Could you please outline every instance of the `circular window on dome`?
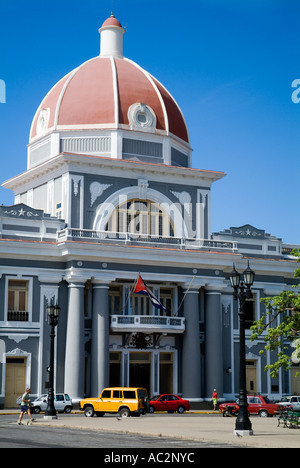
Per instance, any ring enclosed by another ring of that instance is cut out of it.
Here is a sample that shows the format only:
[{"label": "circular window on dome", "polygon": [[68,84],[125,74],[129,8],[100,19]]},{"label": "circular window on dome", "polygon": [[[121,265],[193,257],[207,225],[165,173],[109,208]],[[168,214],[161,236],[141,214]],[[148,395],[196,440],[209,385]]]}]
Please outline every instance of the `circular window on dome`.
[{"label": "circular window on dome", "polygon": [[143,129],[148,131],[156,128],[156,117],[154,111],[150,107],[145,104],[141,103],[136,103],[131,105],[128,111],[128,117],[131,128],[139,129]]},{"label": "circular window on dome", "polygon": [[140,124],[145,124],[147,121],[147,117],[145,113],[141,112],[140,111],[137,115],[137,119]]}]

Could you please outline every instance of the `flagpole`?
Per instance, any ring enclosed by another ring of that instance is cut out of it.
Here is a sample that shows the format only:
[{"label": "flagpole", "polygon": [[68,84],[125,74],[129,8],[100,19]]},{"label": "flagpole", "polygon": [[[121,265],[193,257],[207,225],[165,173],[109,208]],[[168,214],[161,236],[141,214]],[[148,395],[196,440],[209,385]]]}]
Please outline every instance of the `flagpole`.
[{"label": "flagpole", "polygon": [[178,313],[184,301],[187,294],[188,293],[191,286],[195,278],[195,276],[194,276],[191,281],[189,286],[188,287],[188,288],[185,293],[181,302],[176,312],[175,316],[178,316]]},{"label": "flagpole", "polygon": [[130,290],[125,303],[123,308],[121,312],[123,313],[123,312],[126,307],[132,292],[134,289],[137,283],[138,279],[140,275],[140,271],[137,275],[137,276],[133,285]]}]

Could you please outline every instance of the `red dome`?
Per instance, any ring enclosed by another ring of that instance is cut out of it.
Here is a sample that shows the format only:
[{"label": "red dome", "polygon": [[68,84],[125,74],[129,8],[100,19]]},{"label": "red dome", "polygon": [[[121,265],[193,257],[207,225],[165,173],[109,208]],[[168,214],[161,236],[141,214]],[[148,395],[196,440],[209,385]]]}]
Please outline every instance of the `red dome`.
[{"label": "red dome", "polygon": [[98,56],[86,62],[68,74],[53,87],[42,102],[34,118],[30,134],[30,140],[36,139],[40,134],[37,128],[42,109],[46,111],[47,118],[43,130],[43,135],[51,131],[56,130],[115,128],[119,126],[129,126],[128,111],[131,105],[142,102],[152,109],[156,117],[156,130],[172,134],[187,142],[189,141],[187,128],[180,109],[168,91],[152,76],[133,62],[125,58],[107,57]]},{"label": "red dome", "polygon": [[109,18],[105,21],[104,22],[102,26],[102,28],[108,26],[113,26],[122,27],[119,21],[115,18],[113,14],[112,14],[110,18]]}]

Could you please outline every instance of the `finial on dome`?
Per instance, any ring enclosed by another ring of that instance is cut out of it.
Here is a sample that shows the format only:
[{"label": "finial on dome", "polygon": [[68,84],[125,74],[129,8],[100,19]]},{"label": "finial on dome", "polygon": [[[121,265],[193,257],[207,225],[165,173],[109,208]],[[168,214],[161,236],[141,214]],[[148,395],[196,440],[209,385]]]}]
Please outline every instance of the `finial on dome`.
[{"label": "finial on dome", "polygon": [[99,30],[101,38],[100,56],[110,56],[119,57],[123,58],[123,35],[125,32],[120,23],[114,16],[113,12],[111,12],[111,16],[104,22]]}]

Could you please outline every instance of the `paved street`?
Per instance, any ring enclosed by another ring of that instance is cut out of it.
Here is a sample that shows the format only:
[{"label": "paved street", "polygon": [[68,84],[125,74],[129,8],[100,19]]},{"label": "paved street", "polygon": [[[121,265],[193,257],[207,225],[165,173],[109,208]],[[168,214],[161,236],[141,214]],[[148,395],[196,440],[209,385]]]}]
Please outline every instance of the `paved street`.
[{"label": "paved street", "polygon": [[[77,429],[71,429],[68,427],[61,427],[41,426],[42,416],[37,416],[37,421],[31,425],[27,425],[27,418],[24,418],[24,425],[19,427],[16,423],[16,417],[8,416],[0,418],[0,448],[102,448],[120,448],[124,449],[133,448],[167,448],[170,450],[181,448],[187,450],[202,447],[209,448],[213,447],[218,448],[222,447],[227,448],[232,446],[227,444],[204,442],[200,443],[194,440],[181,440],[163,437],[148,436],[135,434],[125,433],[121,434],[117,432],[102,432]],[[59,415],[68,424],[72,416]]]},{"label": "paved street", "polygon": [[127,418],[120,420],[114,415],[106,415],[101,418],[86,418],[83,414],[59,415],[57,420],[51,421],[44,420],[43,415],[37,415],[36,420],[32,425],[26,426],[28,418],[24,417],[25,426],[16,425],[18,414],[11,415],[0,413],[0,447],[15,448],[52,447],[73,447],[131,449],[157,449],[161,448],[167,450],[179,449],[192,450],[197,454],[197,448],[207,447],[222,448],[251,447],[270,448],[300,448],[300,429],[291,429],[278,426],[277,418],[262,418],[255,416],[251,418],[254,436],[237,437],[233,433],[235,426],[235,418],[225,418],[220,414],[207,414],[187,413],[183,415],[157,414],[146,415],[139,418]]}]

